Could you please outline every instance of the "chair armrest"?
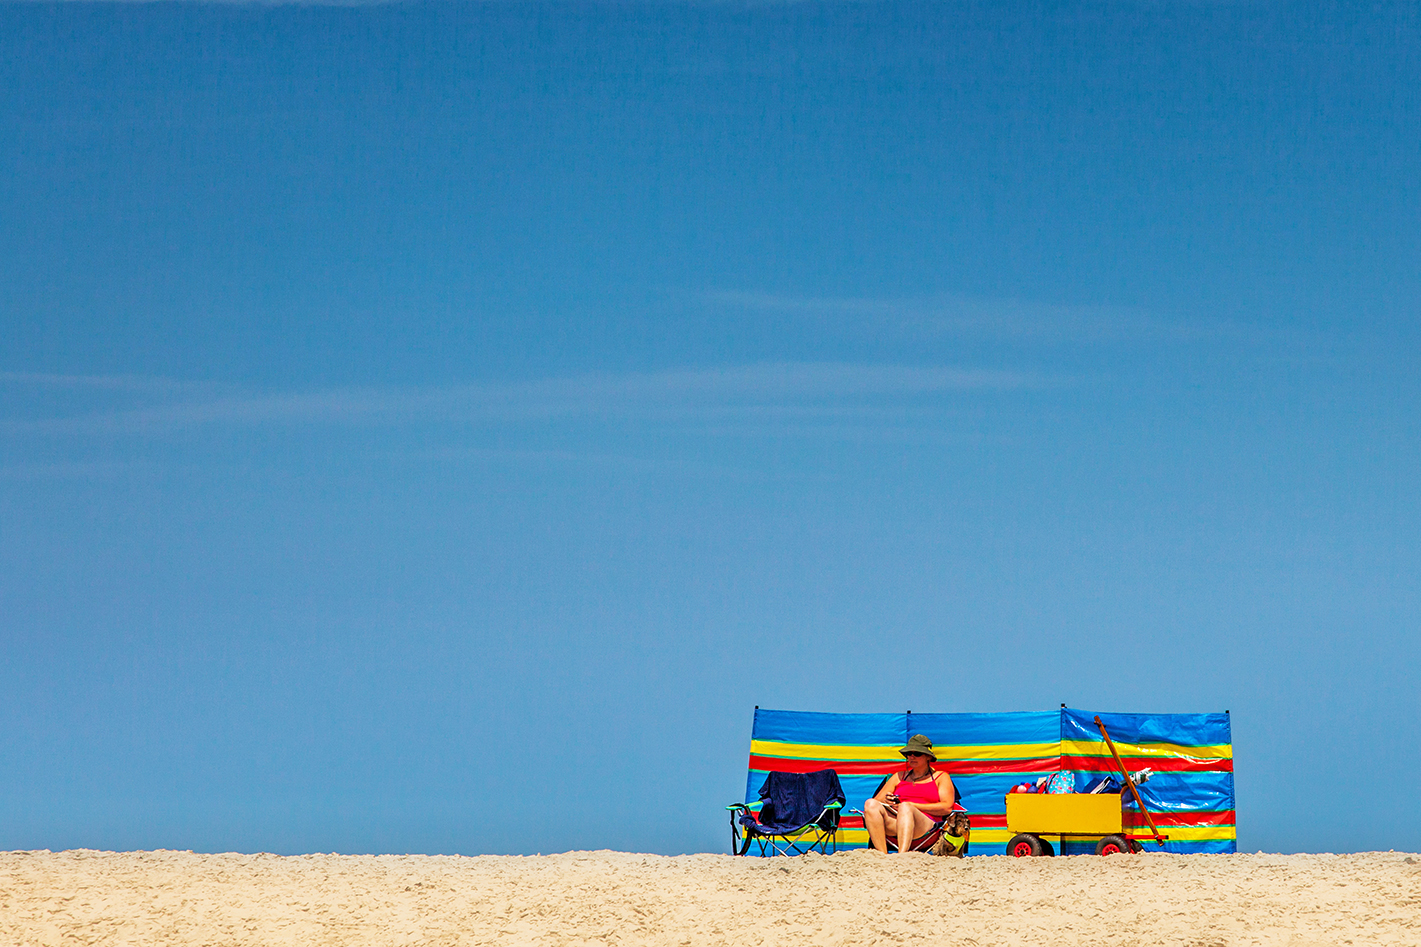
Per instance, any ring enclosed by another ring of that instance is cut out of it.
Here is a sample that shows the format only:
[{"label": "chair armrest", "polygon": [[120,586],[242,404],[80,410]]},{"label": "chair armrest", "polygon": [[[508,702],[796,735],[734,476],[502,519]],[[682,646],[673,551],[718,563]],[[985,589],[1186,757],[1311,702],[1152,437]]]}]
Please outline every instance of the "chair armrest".
[{"label": "chair armrest", "polygon": [[729,805],[724,808],[729,811],[739,809],[744,809],[750,811],[755,811],[764,804],[762,803],[755,803],[749,804],[738,803]]}]

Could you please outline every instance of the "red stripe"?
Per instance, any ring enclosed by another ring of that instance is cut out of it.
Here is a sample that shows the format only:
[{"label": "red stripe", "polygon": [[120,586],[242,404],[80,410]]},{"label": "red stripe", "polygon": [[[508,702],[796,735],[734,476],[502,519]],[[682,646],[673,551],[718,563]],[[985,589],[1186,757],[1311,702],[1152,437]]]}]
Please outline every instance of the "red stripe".
[{"label": "red stripe", "polygon": [[[1004,814],[987,814],[969,813],[972,827],[977,828],[1006,828],[1006,818]],[[845,816],[841,817],[840,828],[860,829],[864,827],[863,816]]]},{"label": "red stripe", "polygon": [[[1197,759],[1174,757],[1143,759],[1125,759],[1127,768],[1151,769],[1157,772],[1176,772],[1233,771],[1233,759]],[[1065,755],[1059,761],[1062,770],[1118,773],[1114,758],[1085,756]]]},{"label": "red stripe", "polygon": [[889,761],[875,762],[805,760],[751,755],[749,759],[749,767],[752,771],[763,772],[783,772],[802,773],[828,769],[832,769],[841,775],[887,775],[902,769],[902,765]]},{"label": "red stripe", "polygon": [[[891,761],[837,761],[809,760],[751,755],[749,759],[749,767],[752,771],[805,773],[831,768],[841,775],[886,775],[903,770],[902,762]],[[1013,760],[958,760],[938,762],[933,766],[936,770],[953,774],[1008,773],[1041,773],[1058,771],[1058,758],[1054,757]]]},{"label": "red stripe", "polygon": [[1059,768],[1058,757],[1053,757],[1007,760],[956,760],[944,761],[934,764],[934,769],[952,774],[1007,773],[1030,773],[1034,774],[1056,772]]},{"label": "red stripe", "polygon": [[1006,816],[1004,812],[986,813],[974,811],[969,811],[972,826],[976,828],[1006,828]]},{"label": "red stripe", "polygon": [[[1151,812],[1150,816],[1157,826],[1187,826],[1236,825],[1236,815],[1234,809],[1224,811],[1190,811],[1165,813]],[[1143,815],[1137,811],[1125,810],[1123,814],[1124,825],[1128,827],[1147,827],[1148,825]]]}]

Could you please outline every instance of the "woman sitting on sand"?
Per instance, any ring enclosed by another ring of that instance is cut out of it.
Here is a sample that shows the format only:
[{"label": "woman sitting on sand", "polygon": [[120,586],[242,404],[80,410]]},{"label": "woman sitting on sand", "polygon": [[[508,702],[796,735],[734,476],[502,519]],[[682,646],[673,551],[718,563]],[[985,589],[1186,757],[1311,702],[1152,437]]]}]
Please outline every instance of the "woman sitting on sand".
[{"label": "woman sitting on sand", "polygon": [[[956,791],[949,774],[932,770],[932,764],[936,759],[932,743],[925,735],[913,735],[900,751],[907,761],[907,770],[891,775],[874,797],[864,803],[864,821],[869,835],[871,847],[881,853],[887,853],[887,838],[893,838],[901,853],[926,847],[928,836],[932,835],[938,823],[955,809]],[[912,842],[905,846],[900,839],[909,838]]]}]

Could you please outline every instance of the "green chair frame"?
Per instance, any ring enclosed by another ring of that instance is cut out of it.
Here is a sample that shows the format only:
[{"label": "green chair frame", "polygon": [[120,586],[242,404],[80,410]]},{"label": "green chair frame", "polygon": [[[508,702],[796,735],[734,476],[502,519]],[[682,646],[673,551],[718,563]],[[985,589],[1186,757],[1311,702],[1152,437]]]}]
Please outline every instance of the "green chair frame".
[{"label": "green chair frame", "polygon": [[797,829],[781,833],[767,833],[742,825],[739,819],[741,812],[753,813],[759,810],[760,804],[749,805],[741,803],[725,806],[729,813],[732,838],[732,855],[745,856],[753,843],[758,843],[760,856],[801,855],[816,851],[823,855],[837,852],[837,838],[842,802],[830,801],[815,819]]}]

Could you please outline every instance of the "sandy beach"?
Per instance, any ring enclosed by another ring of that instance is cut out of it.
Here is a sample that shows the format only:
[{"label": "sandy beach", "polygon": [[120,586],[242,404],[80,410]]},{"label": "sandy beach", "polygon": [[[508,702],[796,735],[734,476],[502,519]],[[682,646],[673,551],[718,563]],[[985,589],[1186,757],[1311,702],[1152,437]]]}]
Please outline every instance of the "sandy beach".
[{"label": "sandy beach", "polygon": [[1015,859],[988,856],[958,860],[915,855],[900,859],[862,852],[772,860],[706,855],[667,857],[602,851],[531,857],[267,855],[73,851],[0,854],[0,947],[72,944],[259,945],[692,944],[759,945],[938,944],[1251,945],[1421,944],[1421,856],[1393,853],[1342,855],[1164,855]]}]

